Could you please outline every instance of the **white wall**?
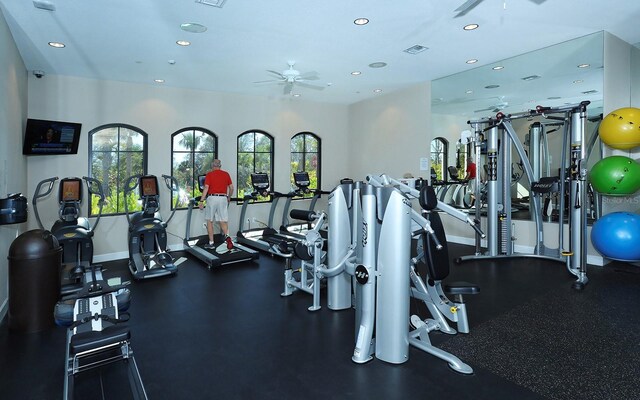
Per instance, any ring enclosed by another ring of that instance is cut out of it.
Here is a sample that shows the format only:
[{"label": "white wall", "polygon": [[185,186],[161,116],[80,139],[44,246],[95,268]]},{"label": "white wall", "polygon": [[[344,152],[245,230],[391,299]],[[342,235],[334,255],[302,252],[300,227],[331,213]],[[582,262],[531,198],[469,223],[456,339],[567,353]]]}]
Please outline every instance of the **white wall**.
[{"label": "white wall", "polygon": [[[18,51],[0,8],[0,94],[0,143],[0,198],[5,198],[7,194],[20,192],[26,195],[27,191],[26,161],[22,155],[22,139],[27,112],[27,71]],[[21,233],[26,230],[26,224],[17,224],[13,225],[0,225],[0,320],[6,315],[8,304],[8,262],[7,257],[9,248],[13,240]]]},{"label": "white wall", "polygon": [[430,100],[430,83],[425,83],[354,104],[349,107],[349,134],[347,138],[350,150],[349,164],[350,178],[361,181],[370,173],[385,173],[390,176],[400,178],[407,172],[416,177],[422,176],[428,179],[429,171],[420,171],[420,158],[429,157],[429,146],[431,125]]},{"label": "white wall", "polygon": [[[203,127],[212,131],[218,136],[219,157],[236,184],[236,137],[249,129],[263,129],[275,137],[273,188],[280,191],[288,191],[290,186],[290,137],[301,131],[311,131],[322,139],[322,184],[325,189],[333,188],[345,174],[349,151],[346,139],[348,122],[347,106],[306,102],[295,99],[280,100],[174,88],[161,86],[133,84],[62,76],[48,75],[41,79],[30,77],[28,103],[30,118],[70,121],[83,123],[78,155],[52,156],[34,156],[28,158],[28,191],[32,194],[37,183],[47,177],[81,176],[88,174],[88,132],[95,127],[110,123],[123,123],[138,127],[149,135],[149,159],[148,172],[158,176],[171,173],[170,135],[179,129],[191,126]],[[127,257],[127,223],[124,216],[102,217],[94,239],[96,261]],[[168,228],[171,248],[179,248],[184,235],[186,211],[178,211]],[[38,203],[43,223],[50,226],[56,218],[57,206],[54,196]],[[230,232],[237,232],[240,207],[233,204],[230,209]],[[266,222],[269,204],[250,207],[251,215]],[[168,191],[165,187],[161,194],[162,216],[169,216]],[[204,233],[202,216],[194,216],[192,234]],[[35,226],[35,221],[30,221],[30,226]]]}]

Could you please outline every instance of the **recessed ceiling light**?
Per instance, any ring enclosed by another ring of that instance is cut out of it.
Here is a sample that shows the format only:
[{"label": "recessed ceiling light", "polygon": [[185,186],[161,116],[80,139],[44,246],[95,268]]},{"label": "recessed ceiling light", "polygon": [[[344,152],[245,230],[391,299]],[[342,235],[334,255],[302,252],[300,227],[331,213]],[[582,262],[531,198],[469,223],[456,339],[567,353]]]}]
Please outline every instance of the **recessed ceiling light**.
[{"label": "recessed ceiling light", "polygon": [[478,62],[478,60],[476,59],[470,59],[465,62],[468,64],[473,64]]},{"label": "recessed ceiling light", "polygon": [[494,70],[500,70],[504,69],[504,66],[495,66],[491,68]]},{"label": "recessed ceiling light", "polygon": [[296,93],[291,96],[295,97],[299,97],[302,96],[298,93]]},{"label": "recessed ceiling light", "polygon": [[369,23],[369,19],[365,18],[358,18],[354,20],[354,24],[358,25],[360,26],[365,25]]},{"label": "recessed ceiling light", "polygon": [[587,68],[591,65],[590,64],[584,63],[585,64],[580,64],[576,67],[581,68]]},{"label": "recessed ceiling light", "polygon": [[467,31],[475,30],[475,29],[479,28],[479,25],[474,23],[463,26],[465,27],[462,28]]},{"label": "recessed ceiling light", "polygon": [[539,79],[542,77],[538,75],[531,75],[521,78],[521,79],[525,81],[529,81]]},{"label": "recessed ceiling light", "polygon": [[351,72],[351,75],[356,76],[361,75],[361,71],[355,71]]},{"label": "recessed ceiling light", "polygon": [[382,89],[374,89],[373,91],[374,93],[378,93],[382,92]]},{"label": "recessed ceiling light", "polygon": [[473,92],[473,90],[468,90],[464,93],[468,94],[472,94]]},{"label": "recessed ceiling light", "polygon": [[171,65],[175,65],[176,61],[172,59],[171,59],[167,61],[169,62],[168,63]]},{"label": "recessed ceiling light", "polygon": [[387,63],[383,62],[375,62],[368,65],[368,66],[372,68],[381,68],[387,66]]},{"label": "recessed ceiling light", "polygon": [[500,85],[494,84],[490,85],[485,86],[486,89],[494,89],[500,87]]},{"label": "recessed ceiling light", "polygon": [[186,40],[178,40],[176,43],[181,46],[188,46],[192,43]]},{"label": "recessed ceiling light", "polygon": [[64,48],[65,46],[65,44],[58,42],[48,42],[48,45],[55,48]]},{"label": "recessed ceiling light", "polygon": [[573,82],[574,84],[578,84],[583,82],[583,80],[579,79],[578,80],[574,80]]},{"label": "recessed ceiling light", "polygon": [[163,83],[166,81],[163,79],[154,79],[154,82],[159,83]]},{"label": "recessed ceiling light", "polygon": [[187,32],[196,33],[202,33],[206,31],[207,27],[203,25],[195,23],[184,23],[180,25],[181,29]]}]

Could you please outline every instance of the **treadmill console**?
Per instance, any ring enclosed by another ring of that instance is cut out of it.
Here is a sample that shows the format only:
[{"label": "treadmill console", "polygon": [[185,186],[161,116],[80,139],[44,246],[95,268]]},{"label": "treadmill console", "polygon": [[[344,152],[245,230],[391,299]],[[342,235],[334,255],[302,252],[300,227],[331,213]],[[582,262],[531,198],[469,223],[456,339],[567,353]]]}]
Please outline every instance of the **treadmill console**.
[{"label": "treadmill console", "polygon": [[260,195],[264,196],[268,195],[268,191],[270,184],[269,178],[267,173],[251,173],[251,183],[255,192],[260,194]]},{"label": "treadmill console", "polygon": [[308,172],[304,171],[302,172],[295,172],[293,173],[294,183],[300,192],[305,193],[309,193],[310,191],[309,187],[310,185],[310,180]]}]

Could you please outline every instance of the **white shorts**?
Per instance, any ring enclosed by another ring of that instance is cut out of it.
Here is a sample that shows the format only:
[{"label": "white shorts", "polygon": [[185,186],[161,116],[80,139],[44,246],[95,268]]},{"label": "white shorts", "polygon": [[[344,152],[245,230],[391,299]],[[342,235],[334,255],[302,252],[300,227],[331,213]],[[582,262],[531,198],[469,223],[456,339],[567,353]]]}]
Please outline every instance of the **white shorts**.
[{"label": "white shorts", "polygon": [[205,215],[205,219],[212,221],[224,222],[228,222],[228,200],[226,196],[208,196],[206,202]]}]

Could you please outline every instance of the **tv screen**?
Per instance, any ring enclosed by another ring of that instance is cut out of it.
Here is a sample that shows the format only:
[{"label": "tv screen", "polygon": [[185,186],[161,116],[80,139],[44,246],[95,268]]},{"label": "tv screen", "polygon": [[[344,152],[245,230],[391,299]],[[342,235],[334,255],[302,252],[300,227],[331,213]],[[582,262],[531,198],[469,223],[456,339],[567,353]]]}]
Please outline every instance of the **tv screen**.
[{"label": "tv screen", "polygon": [[81,124],[69,122],[27,119],[23,149],[23,155],[58,155],[77,154],[79,140],[81,129]]}]

